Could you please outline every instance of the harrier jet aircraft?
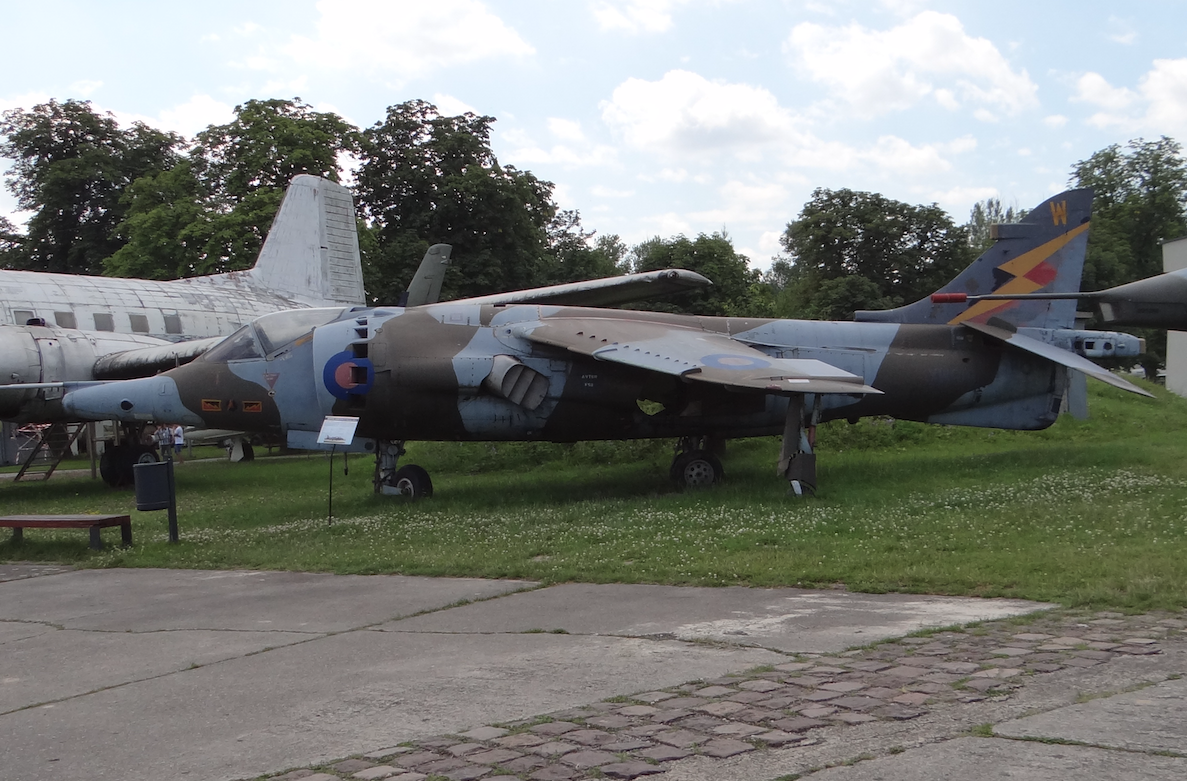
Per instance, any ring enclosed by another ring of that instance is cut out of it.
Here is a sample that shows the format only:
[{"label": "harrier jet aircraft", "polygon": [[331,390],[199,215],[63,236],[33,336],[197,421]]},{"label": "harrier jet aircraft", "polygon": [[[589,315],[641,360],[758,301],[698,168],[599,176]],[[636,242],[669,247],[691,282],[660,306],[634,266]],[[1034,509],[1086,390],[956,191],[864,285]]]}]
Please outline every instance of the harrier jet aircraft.
[{"label": "harrier jet aircraft", "polygon": [[[1074,189],[1043,202],[1020,224],[999,226],[996,243],[936,295],[891,311],[859,312],[853,323],[691,316],[515,300],[515,294],[399,307],[311,309],[265,314],[192,363],[147,379],[68,389],[61,402],[67,413],[81,418],[170,419],[197,425],[273,433],[296,447],[311,447],[326,415],[358,417],[356,448],[377,454],[377,490],[414,496],[431,495],[432,481],[421,466],[397,464],[408,440],[531,440],[564,441],[672,437],[682,442],[672,466],[673,477],[685,484],[712,483],[720,477],[723,467],[706,443],[736,437],[783,435],[778,471],[797,495],[816,488],[813,427],[823,421],[877,415],[934,423],[1016,429],[1041,429],[1053,423],[1079,372],[1143,396],[1148,393],[1089,361],[1085,354],[1137,354],[1141,343],[1131,335],[1077,330],[1073,321],[1090,220],[1091,191]],[[1156,300],[1166,286],[1154,282]]]}]

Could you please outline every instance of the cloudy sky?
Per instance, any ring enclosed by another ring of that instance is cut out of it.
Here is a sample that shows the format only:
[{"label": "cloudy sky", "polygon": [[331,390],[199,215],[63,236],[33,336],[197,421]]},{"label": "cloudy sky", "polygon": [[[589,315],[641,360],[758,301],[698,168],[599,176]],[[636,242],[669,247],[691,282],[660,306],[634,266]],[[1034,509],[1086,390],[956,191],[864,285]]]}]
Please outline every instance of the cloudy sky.
[{"label": "cloudy sky", "polygon": [[[725,230],[756,267],[765,268],[779,250],[778,237],[816,187],[868,190],[911,203],[937,203],[962,223],[974,202],[990,196],[1026,208],[1065,188],[1072,165],[1109,144],[1164,135],[1187,142],[1187,2],[1148,0],[1138,3],[898,0],[218,0],[191,3],[4,0],[6,67],[0,82],[0,109],[27,108],[50,99],[85,99],[125,121],[137,119],[187,135],[230,119],[235,105],[251,98],[298,98],[364,128],[382,120],[386,107],[411,99],[429,99],[445,113],[472,111],[497,118],[492,144],[498,158],[554,183],[557,203],[580,211],[586,227],[629,241]],[[12,213],[16,203],[7,192],[0,196],[0,213]]]}]

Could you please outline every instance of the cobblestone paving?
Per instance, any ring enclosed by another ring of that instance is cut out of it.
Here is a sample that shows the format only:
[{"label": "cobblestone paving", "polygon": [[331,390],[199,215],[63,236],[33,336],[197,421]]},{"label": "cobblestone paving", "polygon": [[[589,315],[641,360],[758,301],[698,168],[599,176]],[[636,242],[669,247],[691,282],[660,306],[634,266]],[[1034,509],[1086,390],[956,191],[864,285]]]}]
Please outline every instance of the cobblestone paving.
[{"label": "cobblestone paving", "polygon": [[1064,610],[1016,620],[987,622],[962,629],[907,637],[835,655],[793,656],[787,663],[659,691],[644,692],[524,721],[479,727],[459,734],[411,741],[321,767],[290,771],[268,781],[340,781],[347,779],[402,781],[465,781],[491,776],[542,781],[597,778],[630,779],[663,773],[668,763],[694,755],[724,758],[748,752],[815,742],[815,735],[875,720],[910,720],[932,709],[1008,695],[1034,677],[1070,667],[1092,667],[1126,655],[1158,654],[1167,643],[1187,643],[1187,613],[1156,613],[1132,616],[1109,612],[1088,613]]}]

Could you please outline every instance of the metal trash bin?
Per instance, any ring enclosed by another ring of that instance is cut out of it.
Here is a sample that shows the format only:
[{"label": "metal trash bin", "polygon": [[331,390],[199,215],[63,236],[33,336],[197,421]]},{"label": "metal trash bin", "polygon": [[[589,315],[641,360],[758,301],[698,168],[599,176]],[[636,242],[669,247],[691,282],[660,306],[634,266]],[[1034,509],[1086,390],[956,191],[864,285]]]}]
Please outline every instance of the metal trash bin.
[{"label": "metal trash bin", "polygon": [[173,464],[167,460],[162,462],[134,464],[133,470],[136,504],[136,509],[140,511],[149,511],[169,509],[171,505],[171,478],[170,471]]}]

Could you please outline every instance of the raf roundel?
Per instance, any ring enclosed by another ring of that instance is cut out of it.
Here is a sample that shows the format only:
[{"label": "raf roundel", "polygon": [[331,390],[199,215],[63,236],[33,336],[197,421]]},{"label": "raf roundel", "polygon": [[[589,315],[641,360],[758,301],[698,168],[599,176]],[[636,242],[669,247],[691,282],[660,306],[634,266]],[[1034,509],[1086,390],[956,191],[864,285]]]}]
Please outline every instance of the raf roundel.
[{"label": "raf roundel", "polygon": [[703,356],[700,361],[706,366],[726,370],[746,370],[768,368],[772,366],[770,362],[762,358],[726,353],[724,354],[714,354]]},{"label": "raf roundel", "polygon": [[370,391],[374,380],[374,366],[368,359],[355,357],[352,353],[344,351],[333,356],[326,363],[323,370],[323,384],[334,397],[345,400],[350,396],[365,394]]}]

